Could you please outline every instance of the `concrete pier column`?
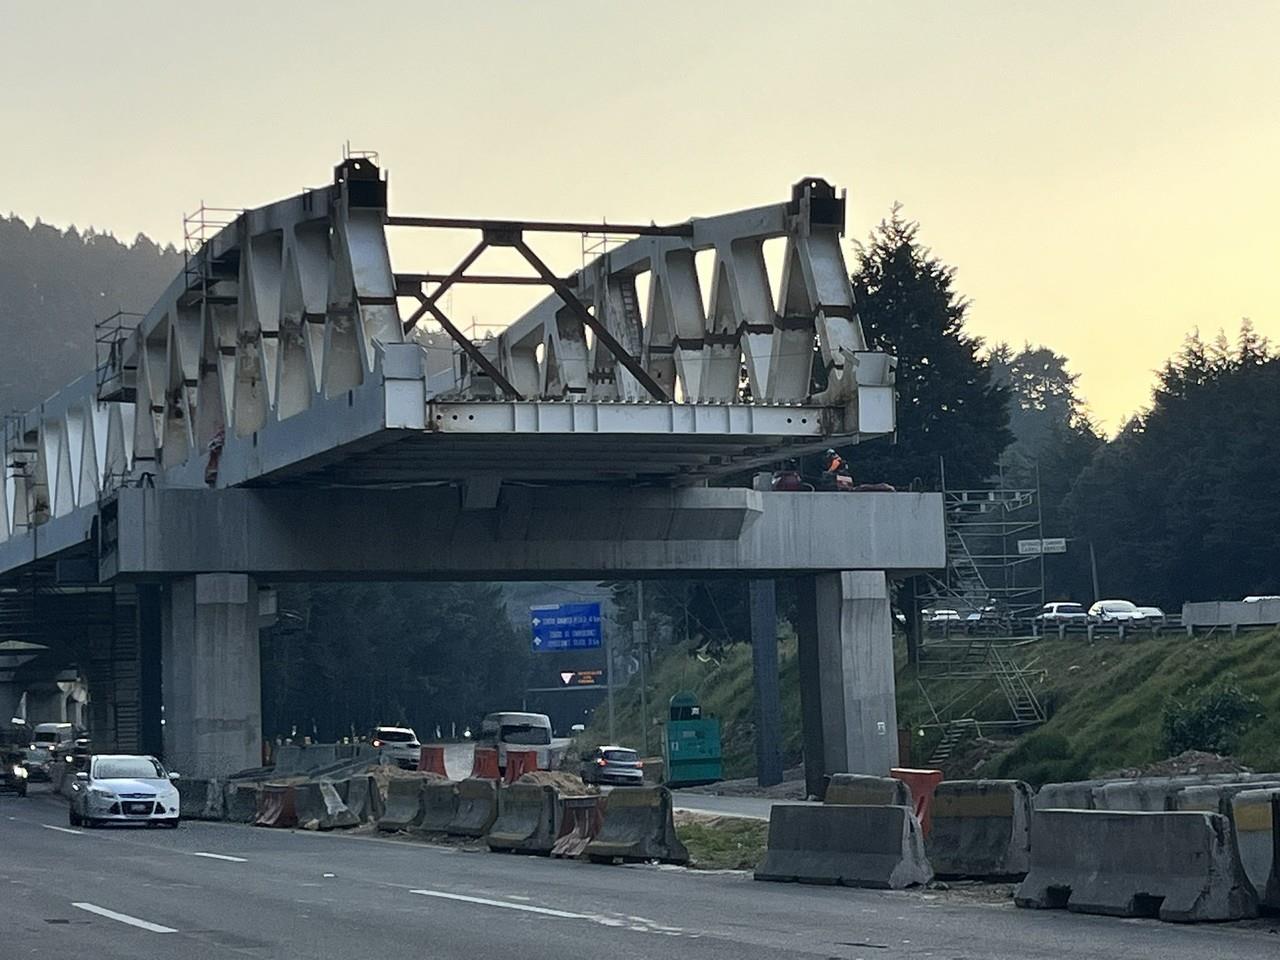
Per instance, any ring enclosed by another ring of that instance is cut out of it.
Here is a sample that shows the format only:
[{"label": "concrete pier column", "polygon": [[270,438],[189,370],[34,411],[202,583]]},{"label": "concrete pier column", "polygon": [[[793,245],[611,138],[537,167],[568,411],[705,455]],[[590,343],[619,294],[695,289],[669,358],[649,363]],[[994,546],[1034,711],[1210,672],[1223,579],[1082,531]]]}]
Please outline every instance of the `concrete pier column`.
[{"label": "concrete pier column", "polygon": [[887,578],[880,570],[815,575],[798,581],[798,626],[806,775],[809,793],[820,794],[824,777],[840,771],[885,776],[898,761],[897,727],[891,618]]},{"label": "concrete pier column", "polygon": [[260,765],[262,732],[257,590],[253,579],[243,574],[202,574],[169,582],[165,589],[161,629],[165,764],[187,777],[213,777]]},{"label": "concrete pier column", "polygon": [[775,582],[771,580],[752,580],[749,584],[750,615],[753,652],[753,671],[755,694],[755,731],[757,766],[757,781],[760,786],[771,786],[782,782],[784,772],[782,752],[782,728],[777,634],[778,626]]}]

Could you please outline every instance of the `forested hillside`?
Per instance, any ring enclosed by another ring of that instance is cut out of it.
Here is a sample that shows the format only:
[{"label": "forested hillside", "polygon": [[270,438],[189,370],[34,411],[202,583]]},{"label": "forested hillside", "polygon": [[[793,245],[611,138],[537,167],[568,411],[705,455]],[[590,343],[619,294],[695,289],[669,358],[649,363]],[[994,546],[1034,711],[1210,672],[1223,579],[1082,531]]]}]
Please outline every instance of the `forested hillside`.
[{"label": "forested hillside", "polygon": [[181,268],[182,256],[171,246],[162,249],[142,234],[127,246],[111,235],[72,227],[64,231],[37,221],[30,226],[18,217],[0,217],[0,344],[0,411],[25,410],[35,406],[65,384],[94,368],[94,323],[121,309],[144,313]]}]

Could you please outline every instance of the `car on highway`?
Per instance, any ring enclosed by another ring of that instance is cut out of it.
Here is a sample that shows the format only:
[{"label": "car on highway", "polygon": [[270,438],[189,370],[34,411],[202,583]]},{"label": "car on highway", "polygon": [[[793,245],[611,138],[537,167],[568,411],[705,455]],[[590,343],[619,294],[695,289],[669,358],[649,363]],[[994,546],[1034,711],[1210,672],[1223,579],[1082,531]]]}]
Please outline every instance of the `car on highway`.
[{"label": "car on highway", "polygon": [[1153,606],[1140,606],[1136,608],[1141,617],[1142,622],[1146,625],[1151,626],[1163,626],[1166,622],[1167,618],[1165,613],[1161,608]]},{"label": "car on highway", "polygon": [[1051,602],[1043,605],[1041,612],[1034,617],[1035,621],[1047,625],[1085,626],[1089,620],[1089,614],[1081,603],[1069,602]]},{"label": "car on highway", "polygon": [[1143,616],[1136,605],[1128,600],[1111,599],[1097,601],[1089,609],[1088,614],[1093,623],[1138,623],[1143,620]]},{"label": "car on highway", "polygon": [[958,611],[951,609],[926,609],[921,612],[923,622],[927,624],[958,623],[963,620]]},{"label": "car on highway", "polygon": [[583,754],[580,777],[585,783],[639,786],[643,784],[643,763],[636,750],[614,745],[606,745]]},{"label": "car on highway", "polygon": [[0,759],[0,791],[5,791],[13,793],[20,797],[26,797],[29,775],[23,754],[17,751],[9,750]]},{"label": "car on highway", "polygon": [[86,770],[75,773],[69,807],[69,822],[71,826],[95,827],[107,823],[143,823],[177,828],[180,821],[179,794],[174,783],[179,777],[178,773],[168,772],[155,756],[104,754],[90,756]]},{"label": "car on highway", "polygon": [[31,741],[27,751],[27,764],[29,773],[33,780],[51,780],[52,764],[58,761],[60,754],[74,742],[76,732],[72,723],[47,722],[36,724],[32,729]]},{"label": "car on highway", "polygon": [[374,729],[370,742],[372,746],[378,749],[384,757],[389,759],[402,769],[417,770],[421,753],[421,745],[413,728],[392,726],[379,726]]},{"label": "car on highway", "polygon": [[525,712],[498,712],[488,714],[483,718],[477,745],[497,748],[499,769],[505,772],[507,748],[526,750],[533,748],[537,755],[537,765],[539,769],[553,769],[552,726],[549,715]]}]

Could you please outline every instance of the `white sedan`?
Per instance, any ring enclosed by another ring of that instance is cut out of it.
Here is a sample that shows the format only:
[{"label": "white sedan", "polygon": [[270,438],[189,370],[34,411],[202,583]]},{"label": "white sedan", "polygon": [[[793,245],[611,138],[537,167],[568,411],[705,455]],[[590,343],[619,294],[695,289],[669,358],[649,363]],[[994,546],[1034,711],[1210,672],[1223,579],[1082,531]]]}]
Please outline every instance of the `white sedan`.
[{"label": "white sedan", "polygon": [[95,755],[90,758],[88,771],[76,772],[69,809],[69,822],[72,827],[83,825],[91,827],[110,822],[137,822],[177,827],[180,820],[179,794],[172,781],[178,779],[178,774],[166,772],[162,764],[154,757],[134,755]]}]

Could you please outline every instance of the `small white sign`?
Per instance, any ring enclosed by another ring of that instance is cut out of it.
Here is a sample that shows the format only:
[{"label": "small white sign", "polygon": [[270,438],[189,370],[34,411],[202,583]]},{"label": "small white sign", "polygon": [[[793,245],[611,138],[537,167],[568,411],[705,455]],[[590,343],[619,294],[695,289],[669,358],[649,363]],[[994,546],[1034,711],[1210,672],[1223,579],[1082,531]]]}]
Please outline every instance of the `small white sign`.
[{"label": "small white sign", "polygon": [[1038,555],[1042,553],[1048,554],[1052,553],[1056,554],[1065,553],[1067,549],[1067,543],[1065,538],[1046,538],[1042,539],[1026,539],[1018,541],[1018,554],[1023,555]]}]

